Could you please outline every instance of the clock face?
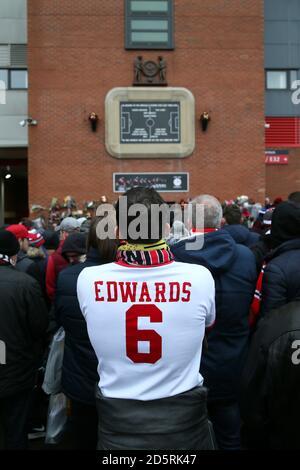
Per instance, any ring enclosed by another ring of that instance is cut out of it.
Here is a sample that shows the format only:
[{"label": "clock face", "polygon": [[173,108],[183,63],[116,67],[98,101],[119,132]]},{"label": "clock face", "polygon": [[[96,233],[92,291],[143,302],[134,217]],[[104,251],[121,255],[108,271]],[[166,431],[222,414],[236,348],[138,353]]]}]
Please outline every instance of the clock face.
[{"label": "clock face", "polygon": [[181,187],[182,185],[182,181],[181,177],[174,177],[173,180],[173,185],[177,188]]},{"label": "clock face", "polygon": [[153,77],[158,73],[159,69],[158,65],[154,62],[149,60],[150,61],[146,61],[143,66],[143,70],[146,76],[151,77]]}]

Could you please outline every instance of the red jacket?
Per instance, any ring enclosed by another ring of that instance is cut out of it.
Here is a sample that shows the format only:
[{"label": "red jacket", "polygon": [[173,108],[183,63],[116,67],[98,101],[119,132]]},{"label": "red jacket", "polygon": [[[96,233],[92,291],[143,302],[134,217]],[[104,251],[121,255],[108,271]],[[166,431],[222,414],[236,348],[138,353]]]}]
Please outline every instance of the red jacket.
[{"label": "red jacket", "polygon": [[57,278],[59,273],[70,264],[68,262],[61,254],[64,241],[63,239],[60,243],[58,248],[48,259],[46,275],[46,290],[49,298],[53,303],[55,295]]}]

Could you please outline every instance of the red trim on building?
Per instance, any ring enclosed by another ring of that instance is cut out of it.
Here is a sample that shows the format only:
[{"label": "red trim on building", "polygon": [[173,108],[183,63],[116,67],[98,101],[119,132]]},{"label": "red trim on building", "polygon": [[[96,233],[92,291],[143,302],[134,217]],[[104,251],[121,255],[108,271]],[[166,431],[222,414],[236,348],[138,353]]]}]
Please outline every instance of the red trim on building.
[{"label": "red trim on building", "polygon": [[265,117],[265,122],[270,126],[265,128],[265,144],[267,148],[282,147],[300,147],[300,117]]}]

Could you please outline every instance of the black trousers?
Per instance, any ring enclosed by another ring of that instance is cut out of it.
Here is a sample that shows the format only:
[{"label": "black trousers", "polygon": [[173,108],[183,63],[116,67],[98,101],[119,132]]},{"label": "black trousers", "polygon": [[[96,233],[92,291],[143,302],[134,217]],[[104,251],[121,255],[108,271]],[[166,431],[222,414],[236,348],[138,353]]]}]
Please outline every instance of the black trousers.
[{"label": "black trousers", "polygon": [[96,406],[88,405],[71,399],[71,415],[68,419],[67,430],[68,439],[72,449],[83,450],[96,450],[97,444],[97,439],[98,417]]},{"label": "black trousers", "polygon": [[3,398],[0,398],[0,427],[2,428],[3,442],[2,447],[6,450],[23,450],[28,448],[28,440],[27,436],[28,428],[28,422],[29,416],[32,390],[27,390],[11,396]]}]

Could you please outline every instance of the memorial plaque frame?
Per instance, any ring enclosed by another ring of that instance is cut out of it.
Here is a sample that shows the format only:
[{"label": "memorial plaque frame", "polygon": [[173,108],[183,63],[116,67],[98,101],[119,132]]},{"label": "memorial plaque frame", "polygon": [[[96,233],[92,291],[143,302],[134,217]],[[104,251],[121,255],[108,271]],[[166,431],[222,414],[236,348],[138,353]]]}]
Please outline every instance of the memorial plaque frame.
[{"label": "memorial plaque frame", "polygon": [[[195,147],[195,102],[193,94],[188,90],[184,88],[162,87],[129,87],[125,88],[115,88],[108,92],[105,102],[105,120],[106,124],[105,135],[105,143],[107,152],[112,156],[119,159],[130,158],[142,159],[149,158],[183,158],[192,154]],[[179,123],[179,128],[180,142],[122,142],[121,135],[121,128],[122,124],[121,113],[121,103],[130,104],[134,107],[137,104],[142,103],[149,106],[154,103],[158,105],[178,105],[180,110]]]}]

